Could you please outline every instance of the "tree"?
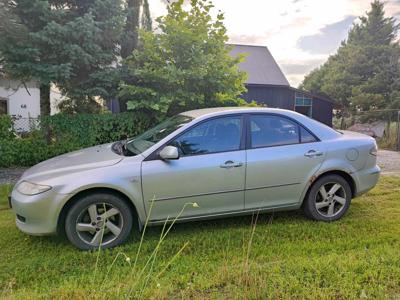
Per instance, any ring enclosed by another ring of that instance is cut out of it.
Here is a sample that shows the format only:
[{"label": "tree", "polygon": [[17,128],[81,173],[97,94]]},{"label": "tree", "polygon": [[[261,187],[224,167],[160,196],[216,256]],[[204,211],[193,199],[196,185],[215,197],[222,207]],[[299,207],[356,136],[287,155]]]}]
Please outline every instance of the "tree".
[{"label": "tree", "polygon": [[0,50],[4,71],[12,77],[24,81],[33,79],[39,82],[40,91],[41,115],[48,115],[50,111],[50,83],[56,84],[65,95],[79,107],[79,101],[94,103],[96,97],[108,97],[110,92],[107,88],[113,84],[111,80],[114,71],[112,65],[116,60],[118,52],[117,47],[121,32],[123,19],[122,4],[120,0],[3,0],[4,9],[12,16],[13,21],[6,26],[0,23]]},{"label": "tree", "polygon": [[399,89],[400,75],[400,47],[396,36],[398,28],[394,19],[385,17],[384,10],[384,4],[377,0],[371,3],[371,10],[364,16],[360,17],[360,22],[353,25],[349,33],[347,41],[343,42],[336,54],[330,57],[326,63],[306,76],[302,84],[303,88],[310,91],[324,94],[340,101],[345,110],[361,111],[378,110],[395,107],[400,108],[397,94]]},{"label": "tree", "polygon": [[124,59],[131,55],[134,49],[138,49],[138,32],[139,28],[144,28],[145,30],[152,31],[152,22],[149,7],[148,0],[126,0],[126,11],[125,9],[126,19],[125,26],[121,41],[121,57]]},{"label": "tree", "polygon": [[159,117],[168,116],[187,110],[197,108],[240,104],[245,102],[237,97],[245,91],[244,83],[246,74],[238,70],[237,65],[243,57],[232,58],[229,54],[230,48],[226,46],[227,39],[226,30],[223,24],[223,16],[220,12],[214,21],[210,15],[211,3],[204,0],[192,0],[189,11],[183,10],[183,0],[180,0],[170,5],[166,16],[157,19],[158,25],[158,32],[152,32],[140,31],[141,50],[134,50],[132,55],[125,61],[128,76],[121,85],[120,98],[128,100],[128,108],[132,110],[143,111],[150,115]]}]

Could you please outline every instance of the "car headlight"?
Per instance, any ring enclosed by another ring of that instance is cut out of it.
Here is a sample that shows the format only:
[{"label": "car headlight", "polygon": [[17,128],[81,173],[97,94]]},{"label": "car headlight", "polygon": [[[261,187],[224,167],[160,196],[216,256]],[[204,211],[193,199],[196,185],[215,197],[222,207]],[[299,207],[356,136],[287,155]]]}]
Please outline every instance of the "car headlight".
[{"label": "car headlight", "polygon": [[47,191],[51,189],[51,186],[37,184],[26,181],[22,181],[17,187],[17,191],[22,194],[27,195],[34,195],[42,193]]}]

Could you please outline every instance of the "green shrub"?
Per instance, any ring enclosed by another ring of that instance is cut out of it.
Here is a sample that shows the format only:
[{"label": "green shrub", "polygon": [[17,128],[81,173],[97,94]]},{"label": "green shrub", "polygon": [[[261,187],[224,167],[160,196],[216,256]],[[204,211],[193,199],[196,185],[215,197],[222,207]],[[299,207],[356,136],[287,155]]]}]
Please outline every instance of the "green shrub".
[{"label": "green shrub", "polygon": [[12,119],[10,116],[6,115],[0,115],[0,142],[1,140],[10,139],[14,137],[14,136],[12,128]]},{"label": "green shrub", "polygon": [[51,138],[61,143],[65,140],[72,140],[82,146],[89,146],[106,143],[138,135],[151,125],[149,118],[144,115],[128,113],[122,113],[120,114],[84,114],[70,115],[60,114],[49,117],[43,118],[41,122],[43,132],[49,127]]},{"label": "green shrub", "polygon": [[152,125],[151,120],[144,115],[128,113],[123,113],[119,114],[107,114],[91,115],[87,114],[67,115],[59,114],[54,116],[46,117],[41,120],[41,129],[36,131],[32,132],[24,138],[16,137],[11,133],[11,137],[3,133],[3,127],[7,128],[7,121],[1,121],[0,124],[2,131],[0,137],[0,167],[21,166],[30,166],[55,156],[72,151],[83,148],[115,141],[128,137],[132,137],[141,133]]}]

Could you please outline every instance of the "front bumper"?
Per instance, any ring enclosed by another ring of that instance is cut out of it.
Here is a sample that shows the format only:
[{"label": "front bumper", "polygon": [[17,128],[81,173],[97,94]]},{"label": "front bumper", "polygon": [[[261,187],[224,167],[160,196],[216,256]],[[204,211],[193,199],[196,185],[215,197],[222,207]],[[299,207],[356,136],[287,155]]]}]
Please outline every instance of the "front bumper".
[{"label": "front bumper", "polygon": [[10,201],[10,205],[16,214],[16,225],[21,231],[31,235],[49,235],[57,233],[57,226],[59,214],[69,195],[65,194],[58,194],[51,190],[45,192],[40,194],[30,196],[24,195],[14,189],[11,195]]},{"label": "front bumper", "polygon": [[352,176],[355,181],[356,185],[356,196],[358,196],[367,192],[373,188],[377,183],[379,179],[381,170],[379,166],[376,165],[376,166],[353,173]]}]

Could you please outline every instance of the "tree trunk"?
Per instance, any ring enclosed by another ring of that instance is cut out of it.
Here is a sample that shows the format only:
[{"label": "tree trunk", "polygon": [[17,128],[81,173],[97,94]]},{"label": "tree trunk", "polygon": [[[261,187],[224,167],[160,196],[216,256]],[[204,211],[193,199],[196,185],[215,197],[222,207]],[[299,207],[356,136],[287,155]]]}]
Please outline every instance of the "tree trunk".
[{"label": "tree trunk", "polygon": [[49,116],[50,114],[50,84],[41,84],[40,87],[40,112],[41,116]]},{"label": "tree trunk", "polygon": [[152,29],[152,21],[149,6],[148,0],[144,0],[143,5],[143,11],[141,15],[142,19],[142,28],[146,29],[147,31],[151,31]]},{"label": "tree trunk", "polygon": [[345,130],[346,124],[345,119],[347,115],[347,110],[344,108],[341,113],[342,113],[341,118],[340,128],[341,130]]},{"label": "tree trunk", "polygon": [[[41,117],[50,115],[50,84],[41,84],[40,87],[40,111]],[[51,138],[50,139],[51,132],[50,134],[50,129],[47,125],[44,129],[42,126],[42,130],[44,134],[46,140],[49,145]]]},{"label": "tree trunk", "polygon": [[142,4],[142,0],[127,0],[127,16],[123,38],[121,42],[121,57],[124,59],[132,54],[132,51],[137,48],[138,42],[138,30],[140,26],[140,11]]}]

